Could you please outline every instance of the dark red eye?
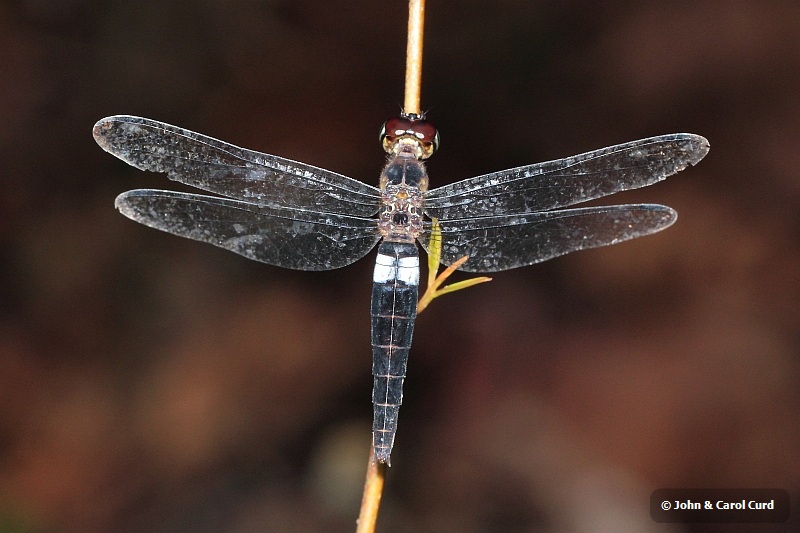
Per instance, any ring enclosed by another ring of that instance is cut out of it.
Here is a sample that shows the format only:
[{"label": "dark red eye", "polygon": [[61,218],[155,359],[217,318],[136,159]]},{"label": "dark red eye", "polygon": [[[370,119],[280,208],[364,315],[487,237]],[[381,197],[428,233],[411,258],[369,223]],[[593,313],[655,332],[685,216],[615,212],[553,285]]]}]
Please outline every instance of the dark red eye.
[{"label": "dark red eye", "polygon": [[406,134],[412,125],[412,121],[405,117],[402,116],[389,119],[384,125],[383,135],[395,138]]},{"label": "dark red eye", "polygon": [[380,135],[380,139],[382,144],[387,151],[391,151],[391,149],[397,140],[403,137],[412,137],[420,142],[423,154],[421,158],[427,158],[438,148],[439,140],[438,132],[433,124],[418,115],[410,114],[389,119],[383,126]]},{"label": "dark red eye", "polygon": [[438,133],[434,125],[423,119],[418,119],[420,120],[413,121],[411,127],[407,130],[413,133],[419,140],[425,143],[433,143],[437,142]]}]

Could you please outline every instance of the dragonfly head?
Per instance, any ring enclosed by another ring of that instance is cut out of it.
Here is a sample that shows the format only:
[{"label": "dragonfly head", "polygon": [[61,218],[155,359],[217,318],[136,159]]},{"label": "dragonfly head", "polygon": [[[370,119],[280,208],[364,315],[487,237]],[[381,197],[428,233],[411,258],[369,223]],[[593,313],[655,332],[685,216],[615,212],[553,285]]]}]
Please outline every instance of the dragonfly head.
[{"label": "dragonfly head", "polygon": [[402,151],[412,151],[417,159],[424,160],[431,156],[439,146],[439,135],[435,126],[420,115],[414,114],[401,114],[400,116],[389,119],[383,125],[380,132],[380,141],[386,153],[395,155]]}]

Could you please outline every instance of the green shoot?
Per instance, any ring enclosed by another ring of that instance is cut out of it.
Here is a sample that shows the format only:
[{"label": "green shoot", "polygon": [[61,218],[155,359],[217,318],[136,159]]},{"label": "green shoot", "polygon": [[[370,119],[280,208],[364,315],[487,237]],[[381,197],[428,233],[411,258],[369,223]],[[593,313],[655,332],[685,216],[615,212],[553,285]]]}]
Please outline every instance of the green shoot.
[{"label": "green shoot", "polygon": [[492,280],[488,277],[477,277],[461,281],[439,288],[455,271],[468,260],[470,256],[464,256],[451,264],[437,276],[440,262],[442,241],[441,232],[437,219],[433,219],[428,249],[428,280],[425,292],[419,300],[417,314],[421,313],[433,299],[446,294]]}]

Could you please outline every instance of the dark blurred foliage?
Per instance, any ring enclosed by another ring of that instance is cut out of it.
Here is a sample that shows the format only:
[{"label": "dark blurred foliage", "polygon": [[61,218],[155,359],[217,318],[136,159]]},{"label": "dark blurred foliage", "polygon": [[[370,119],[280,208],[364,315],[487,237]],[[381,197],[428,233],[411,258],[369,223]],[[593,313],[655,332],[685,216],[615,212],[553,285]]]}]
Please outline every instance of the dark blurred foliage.
[{"label": "dark blurred foliage", "polygon": [[[664,133],[690,131],[710,138],[712,151],[702,163],[654,187],[618,195],[613,201],[666,203],[681,213],[676,226],[655,236],[497,275],[494,282],[437,300],[419,319],[396,446],[379,524],[380,532],[796,531],[800,490],[800,415],[798,390],[800,303],[800,7],[795,1],[580,2],[429,0],[422,104],[442,133],[442,148],[428,166],[434,184]],[[276,0],[162,2],[107,0],[4,0],[0,10],[0,532],[140,532],[353,531],[370,436],[369,258],[340,271],[307,274],[260,265],[216,248],[150,230],[114,213],[114,195],[135,187],[178,188],[162,176],[138,172],[103,152],[90,137],[94,121],[111,114],[139,114],[375,183],[384,157],[376,140],[380,123],[397,112],[402,99],[407,2]],[[647,497],[657,487],[785,487],[796,502],[790,523],[770,526],[666,526],[650,521]]]}]

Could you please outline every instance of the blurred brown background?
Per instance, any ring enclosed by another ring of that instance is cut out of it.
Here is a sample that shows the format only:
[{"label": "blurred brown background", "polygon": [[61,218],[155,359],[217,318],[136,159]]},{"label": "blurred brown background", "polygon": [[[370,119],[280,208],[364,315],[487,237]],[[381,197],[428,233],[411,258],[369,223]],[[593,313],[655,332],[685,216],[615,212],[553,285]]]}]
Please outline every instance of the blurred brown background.
[{"label": "blurred brown background", "polygon": [[[652,187],[615,196],[613,203],[662,202],[679,210],[678,224],[655,236],[496,275],[494,282],[437,300],[418,320],[396,445],[379,522],[379,532],[551,532],[796,531],[800,526],[800,415],[798,392],[800,301],[800,6],[795,2],[577,2],[429,0],[422,98],[442,136],[442,148],[428,166],[434,185],[662,133],[691,132],[707,136],[713,149],[701,164]],[[344,270],[308,274],[265,266],[213,247],[156,232],[115,213],[115,195],[131,188],[180,188],[162,176],[137,171],[103,152],[90,137],[93,122],[112,113],[146,116],[375,183],[383,161],[376,131],[402,102],[407,2],[279,0],[163,2],[108,0],[4,0],[0,10],[0,532],[218,532],[353,531],[372,424],[368,303],[373,255]],[[789,523],[769,526],[678,526],[654,524],[648,516],[648,494],[658,487],[785,487],[796,506]]]}]

